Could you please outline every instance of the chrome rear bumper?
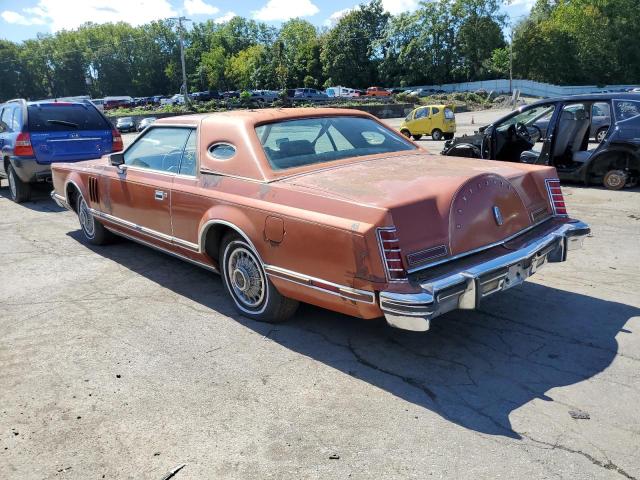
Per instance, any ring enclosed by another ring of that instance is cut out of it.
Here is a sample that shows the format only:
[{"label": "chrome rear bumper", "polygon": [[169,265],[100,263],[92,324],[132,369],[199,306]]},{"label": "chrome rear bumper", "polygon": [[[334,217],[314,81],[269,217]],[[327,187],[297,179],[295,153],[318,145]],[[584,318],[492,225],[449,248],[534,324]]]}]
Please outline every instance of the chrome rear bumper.
[{"label": "chrome rear bumper", "polygon": [[455,309],[474,309],[478,307],[482,299],[488,296],[520,284],[546,263],[561,262],[566,260],[567,252],[581,248],[584,239],[590,232],[589,226],[583,222],[564,218],[554,218],[514,239],[479,253],[428,269],[410,277],[410,282],[420,287],[420,293],[399,293],[384,291],[379,294],[381,308],[387,321],[391,326],[412,331],[425,331],[429,329],[431,319]]}]

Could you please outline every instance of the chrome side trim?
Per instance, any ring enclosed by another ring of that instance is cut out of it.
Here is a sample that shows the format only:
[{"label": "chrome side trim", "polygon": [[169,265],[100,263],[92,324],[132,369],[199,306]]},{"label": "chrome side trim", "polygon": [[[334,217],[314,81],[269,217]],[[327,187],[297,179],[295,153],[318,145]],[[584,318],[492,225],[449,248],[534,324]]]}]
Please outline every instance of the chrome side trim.
[{"label": "chrome side trim", "polygon": [[196,252],[201,253],[198,245],[179,238],[156,231],[111,215],[94,209],[89,209],[90,213],[96,217],[106,220],[132,230],[136,231],[154,238],[161,241],[172,244],[175,244],[193,251]]},{"label": "chrome side trim", "polygon": [[[267,275],[284,280],[316,290],[325,293],[341,297],[353,301],[369,304],[375,304],[375,294],[371,291],[362,290],[353,288],[300,273],[271,265],[263,265]],[[312,283],[315,283],[328,285],[337,289],[338,291],[329,290],[317,286]]]},{"label": "chrome side trim", "polygon": [[105,226],[105,228],[114,234],[143,245],[154,249],[163,253],[165,253],[203,268],[218,274],[220,273],[218,269],[214,267],[197,261],[190,258],[169,250],[163,248],[156,245],[114,229]]}]

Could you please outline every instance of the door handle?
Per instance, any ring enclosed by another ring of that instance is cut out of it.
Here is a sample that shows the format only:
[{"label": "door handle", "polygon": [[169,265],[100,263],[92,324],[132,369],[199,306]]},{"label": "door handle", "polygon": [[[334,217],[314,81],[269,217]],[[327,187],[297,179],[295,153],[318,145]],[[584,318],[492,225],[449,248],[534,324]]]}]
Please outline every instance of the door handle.
[{"label": "door handle", "polygon": [[165,191],[159,190],[155,190],[155,199],[161,201],[167,198],[167,194]]}]

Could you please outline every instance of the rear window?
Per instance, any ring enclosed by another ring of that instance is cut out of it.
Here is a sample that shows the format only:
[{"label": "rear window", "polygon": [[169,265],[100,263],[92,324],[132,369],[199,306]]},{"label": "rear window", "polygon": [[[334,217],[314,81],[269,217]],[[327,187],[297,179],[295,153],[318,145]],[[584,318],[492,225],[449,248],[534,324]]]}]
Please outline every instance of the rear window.
[{"label": "rear window", "polygon": [[292,120],[267,124],[256,127],[256,131],[270,165],[275,170],[286,169],[352,157],[411,150],[417,149],[402,137],[389,129],[368,118],[350,117],[328,117]]},{"label": "rear window", "polygon": [[33,132],[52,131],[89,130],[111,130],[111,127],[95,107],[77,104],[52,104],[29,105],[28,110],[28,129]]}]

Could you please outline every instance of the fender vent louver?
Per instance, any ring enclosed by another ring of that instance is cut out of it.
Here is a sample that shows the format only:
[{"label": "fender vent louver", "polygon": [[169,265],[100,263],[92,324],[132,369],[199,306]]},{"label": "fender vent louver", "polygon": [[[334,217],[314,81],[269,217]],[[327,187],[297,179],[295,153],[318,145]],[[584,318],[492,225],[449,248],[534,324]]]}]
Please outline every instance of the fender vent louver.
[{"label": "fender vent louver", "polygon": [[94,177],[90,177],[88,183],[89,196],[92,203],[96,204],[99,203],[98,179]]}]

